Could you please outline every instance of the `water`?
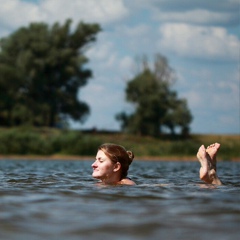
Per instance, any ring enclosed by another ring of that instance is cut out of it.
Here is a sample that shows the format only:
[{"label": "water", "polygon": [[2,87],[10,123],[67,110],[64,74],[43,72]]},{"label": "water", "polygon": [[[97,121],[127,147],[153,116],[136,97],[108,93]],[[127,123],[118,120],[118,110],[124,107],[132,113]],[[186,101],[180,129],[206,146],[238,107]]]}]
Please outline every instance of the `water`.
[{"label": "water", "polygon": [[0,162],[0,240],[46,240],[108,239],[120,240],[137,239],[189,239],[193,240],[210,239],[227,240],[240,238],[240,162],[219,162],[219,175],[225,185],[216,187],[204,184],[198,179],[199,164],[195,162],[166,162],[134,161],[128,175],[137,182],[137,186],[111,186],[101,187],[97,186],[91,176],[91,161],[43,161],[4,160]]}]

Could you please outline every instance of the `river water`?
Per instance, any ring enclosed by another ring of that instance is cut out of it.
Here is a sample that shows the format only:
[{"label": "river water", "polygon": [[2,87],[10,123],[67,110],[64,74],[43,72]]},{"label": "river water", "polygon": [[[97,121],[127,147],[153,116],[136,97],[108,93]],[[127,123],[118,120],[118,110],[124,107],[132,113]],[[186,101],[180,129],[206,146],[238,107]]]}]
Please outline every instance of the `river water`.
[{"label": "river water", "polygon": [[91,177],[91,161],[70,161],[56,160],[52,161],[44,160],[39,161],[35,160],[0,160],[0,240],[49,240],[106,239],[123,240],[177,239],[192,240],[215,239],[222,240],[239,239],[240,235],[240,162],[219,162],[219,175],[224,184],[223,186],[213,186],[202,183],[198,177],[199,163],[194,161],[185,162],[145,161],[134,161],[128,175],[138,184],[134,186],[96,186],[96,180]]}]

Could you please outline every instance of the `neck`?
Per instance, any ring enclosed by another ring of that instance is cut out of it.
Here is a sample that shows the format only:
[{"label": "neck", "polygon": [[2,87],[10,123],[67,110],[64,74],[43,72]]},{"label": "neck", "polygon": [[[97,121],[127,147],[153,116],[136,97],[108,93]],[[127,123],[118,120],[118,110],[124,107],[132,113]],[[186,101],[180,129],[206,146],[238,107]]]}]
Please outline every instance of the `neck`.
[{"label": "neck", "polygon": [[103,179],[101,179],[102,183],[107,184],[116,184],[121,181],[120,175],[116,174],[113,175],[108,177],[107,177]]}]

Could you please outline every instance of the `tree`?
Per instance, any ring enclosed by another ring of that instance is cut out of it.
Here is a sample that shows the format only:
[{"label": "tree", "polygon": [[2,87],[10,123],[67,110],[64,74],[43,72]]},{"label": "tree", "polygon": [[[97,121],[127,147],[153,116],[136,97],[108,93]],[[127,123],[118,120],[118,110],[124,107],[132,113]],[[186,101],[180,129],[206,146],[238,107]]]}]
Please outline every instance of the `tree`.
[{"label": "tree", "polygon": [[135,105],[135,112],[128,114],[125,111],[116,115],[116,119],[121,122],[122,129],[128,132],[141,134],[142,135],[158,136],[162,131],[163,126],[169,128],[172,134],[175,134],[175,128],[179,126],[182,130],[182,133],[187,134],[189,131],[189,125],[192,120],[191,114],[187,106],[186,100],[177,98],[177,93],[171,89],[171,85],[175,82],[175,75],[173,70],[169,67],[167,59],[161,55],[157,55],[155,61],[154,69],[151,70],[148,63],[144,57],[141,71],[132,79],[128,83],[126,89],[126,100]]},{"label": "tree", "polygon": [[[14,117],[21,124],[26,120],[24,116],[28,113],[28,121],[35,125],[46,126],[55,126],[57,122],[67,118],[71,118],[80,121],[84,121],[89,112],[89,108],[87,104],[79,100],[77,96],[80,88],[85,85],[92,74],[91,70],[85,67],[88,60],[84,54],[89,45],[96,40],[96,34],[101,30],[99,24],[88,24],[81,22],[76,26],[75,30],[71,31],[71,20],[67,20],[63,25],[56,23],[51,27],[44,23],[32,23],[27,27],[23,27],[18,30],[6,38],[1,39],[0,64],[0,87],[5,85],[5,89],[1,88],[1,96],[6,95],[0,98],[0,119],[7,115],[3,113],[8,111],[8,122],[14,123]],[[15,87],[13,97],[12,90],[13,83]]]}]

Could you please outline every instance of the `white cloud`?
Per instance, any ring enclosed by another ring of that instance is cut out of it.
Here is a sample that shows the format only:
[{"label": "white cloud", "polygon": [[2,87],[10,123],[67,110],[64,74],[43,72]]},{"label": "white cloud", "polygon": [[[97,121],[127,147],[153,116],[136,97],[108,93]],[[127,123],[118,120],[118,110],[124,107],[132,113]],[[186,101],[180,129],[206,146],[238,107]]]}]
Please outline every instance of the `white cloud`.
[{"label": "white cloud", "polygon": [[0,0],[0,20],[1,24],[0,37],[7,33],[6,29],[11,32],[21,26],[25,26],[32,22],[37,22],[41,21],[46,22],[51,24],[55,22],[65,22],[65,20],[69,18],[74,19],[74,23],[81,21],[92,22],[96,22],[101,24],[105,24],[112,23],[118,20],[125,18],[128,14],[128,10],[123,4],[122,0],[115,1],[109,0],[87,0],[89,1],[81,0],[72,0],[67,2],[67,4],[65,0],[46,0],[40,1],[36,4],[19,0],[12,0],[10,1]]},{"label": "white cloud", "polygon": [[106,23],[115,21],[121,19],[127,15],[128,11],[121,0],[116,1],[108,0],[100,0],[102,1],[94,0],[80,0],[74,1],[72,0],[67,2],[67,5],[65,0],[44,0],[40,5],[42,9],[48,13],[48,18],[53,19],[53,21],[60,19],[73,18],[77,20],[77,21],[81,20],[102,23]]},{"label": "white cloud", "polygon": [[115,32],[111,33],[111,36],[109,33],[109,38],[113,37],[122,40],[119,42],[119,46],[116,45],[117,48],[121,47],[120,48],[125,51],[125,55],[130,53],[136,57],[140,54],[142,55],[143,53],[148,54],[154,52],[156,53],[156,48],[155,48],[157,36],[156,31],[157,30],[150,25],[152,24],[140,23],[133,26],[126,24],[122,24],[115,27]]},{"label": "white cloud", "polygon": [[[236,132],[236,117],[239,112],[239,69],[236,70],[239,59],[239,39],[236,26],[239,22],[239,0],[180,0],[130,0],[71,0],[67,2],[63,0],[42,0],[38,1],[10,0],[0,0],[0,37],[7,35],[21,26],[26,26],[31,22],[41,21],[51,24],[56,21],[62,23],[68,18],[73,19],[73,26],[81,20],[88,22],[98,22],[104,30],[97,35],[97,40],[87,52],[90,61],[88,66],[93,72],[94,76],[85,87],[80,89],[79,93],[80,99],[87,102],[91,109],[91,115],[84,126],[94,126],[107,129],[118,128],[118,124],[114,119],[115,114],[125,108],[127,104],[124,100],[124,88],[127,83],[123,80],[128,80],[137,72],[136,57],[140,57],[145,53],[150,59],[156,53],[164,54],[170,61],[180,79],[175,86],[180,97],[187,98],[190,107],[194,115],[193,131],[214,131],[218,132],[225,131]],[[227,31],[228,25],[230,28],[231,33]],[[224,120],[225,115],[229,117]],[[222,62],[230,61],[226,64]],[[212,125],[208,123],[212,120]],[[216,27],[216,25],[225,27]]]},{"label": "white cloud", "polygon": [[161,39],[159,43],[159,47],[161,48],[177,54],[182,57],[189,57],[205,59],[226,60],[239,60],[239,46],[240,42],[236,36],[227,33],[226,29],[219,27],[203,27],[184,24],[163,24],[160,28]]},{"label": "white cloud", "polygon": [[196,9],[196,10],[177,12],[163,12],[159,11],[155,14],[155,18],[161,21],[170,22],[193,23],[192,24],[221,24],[222,24],[230,22],[235,21],[237,20],[235,15],[234,15],[230,12],[225,12],[227,13],[221,12],[215,12],[202,9]]},{"label": "white cloud", "polygon": [[140,24],[134,27],[124,26],[120,26],[122,27],[118,28],[119,33],[122,33],[129,37],[141,37],[147,34],[148,34],[149,30],[149,26],[148,26],[144,24]]},{"label": "white cloud", "polygon": [[[212,1],[206,0],[180,0],[182,1],[176,0],[152,0],[151,3],[146,4],[146,1],[142,0],[143,5],[145,1],[145,7],[149,7],[155,12],[154,16],[161,19],[163,14],[163,19],[170,21],[174,18],[179,21],[185,20],[187,16],[189,23],[197,21],[198,22],[206,23],[210,24],[214,23],[225,24],[239,24],[239,0],[210,0]],[[198,19],[202,14],[202,20]],[[193,13],[197,15],[197,19],[193,14]],[[207,17],[207,19],[203,18]],[[186,17],[183,16],[186,15]]]},{"label": "white cloud", "polygon": [[96,70],[100,69],[103,71],[105,71],[107,69],[114,67],[117,63],[118,59],[116,49],[113,48],[113,44],[110,42],[101,42],[103,41],[99,42],[90,49],[88,51],[86,54],[88,57],[90,61],[90,65],[94,64],[94,69]]},{"label": "white cloud", "polygon": [[126,72],[124,73],[129,73],[134,67],[135,63],[133,59],[131,59],[133,58],[129,56],[125,56],[124,58],[120,60],[120,64],[119,64],[121,71]]},{"label": "white cloud", "polygon": [[[24,25],[29,22],[33,21],[37,21],[40,20],[43,16],[38,6],[31,3],[24,2],[19,0],[14,0],[8,1],[0,0],[0,6],[1,4],[0,12],[0,16],[1,28],[9,29],[7,30],[10,31]],[[3,30],[0,30],[0,35],[3,35]]]},{"label": "white cloud", "polygon": [[[197,70],[190,67],[187,71],[184,69],[183,74],[184,82],[181,78],[180,86],[177,81],[178,86],[183,89],[182,90],[179,95],[179,96],[187,99],[189,106],[195,117],[200,118],[205,118],[200,114],[205,113],[209,115],[215,115],[217,119],[221,116],[228,115],[233,118],[240,114],[240,90],[238,70],[228,70],[222,65],[223,70],[214,68],[212,65],[207,66],[204,64],[200,69],[200,66]],[[186,75],[186,71],[188,75],[185,80]]]},{"label": "white cloud", "polygon": [[98,41],[97,43],[88,50],[86,54],[87,54],[88,57],[98,61],[105,61],[108,56],[113,52],[114,46],[112,42],[106,41]]},{"label": "white cloud", "polygon": [[200,108],[198,107],[202,106],[203,100],[207,98],[202,98],[202,93],[198,91],[194,90],[191,90],[186,93],[185,92],[185,97],[188,101],[188,103],[191,109]]}]

